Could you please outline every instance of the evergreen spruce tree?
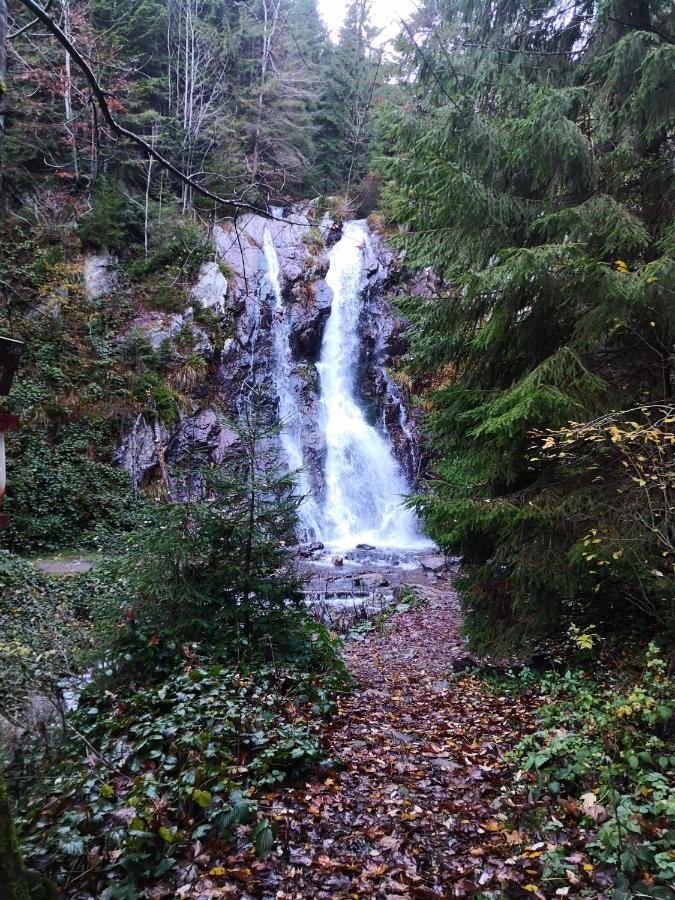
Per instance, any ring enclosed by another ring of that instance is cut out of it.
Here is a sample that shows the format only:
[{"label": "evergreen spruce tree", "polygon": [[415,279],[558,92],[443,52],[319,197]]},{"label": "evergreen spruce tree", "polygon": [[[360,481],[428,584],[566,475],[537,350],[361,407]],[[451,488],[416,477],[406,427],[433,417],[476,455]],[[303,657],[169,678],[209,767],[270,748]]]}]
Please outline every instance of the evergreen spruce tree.
[{"label": "evergreen spruce tree", "polygon": [[323,194],[344,190],[348,182],[355,183],[366,173],[370,155],[371,127],[371,102],[378,66],[373,56],[372,43],[375,32],[369,23],[369,0],[352,0],[339,34],[338,44],[329,52],[326,70],[324,92],[321,99],[318,118],[318,172]]},{"label": "evergreen spruce tree", "polygon": [[[126,628],[119,630],[119,607],[107,611],[112,620],[115,647],[123,652],[116,657],[124,671],[129,663],[134,674],[156,678],[180,663],[179,646],[195,641],[205,648],[238,647],[242,640],[247,647],[254,643],[260,627],[268,633],[272,617],[281,617],[279,640],[283,643],[283,611],[299,602],[301,583],[293,564],[297,510],[302,499],[294,490],[294,476],[282,470],[278,447],[279,425],[268,424],[261,400],[254,396],[245,409],[237,429],[239,440],[226,460],[209,472],[197,472],[199,478],[206,477],[206,495],[201,498],[162,504],[156,511],[156,520],[129,540],[129,551],[114,568],[124,581],[131,604],[125,613]],[[175,472],[190,479],[194,472]]]},{"label": "evergreen spruce tree", "polygon": [[658,0],[595,2],[481,3],[427,2],[402,38],[410,82],[404,103],[381,116],[379,143],[388,217],[406,230],[400,240],[411,264],[438,266],[450,285],[444,296],[407,305],[413,324],[412,367],[433,386],[429,427],[438,457],[429,493],[417,499],[431,533],[442,546],[464,554],[469,574],[464,596],[475,642],[490,645],[497,633],[530,638],[575,616],[604,621],[630,614],[630,595],[653,610],[671,597],[661,578],[649,576],[650,557],[641,551],[631,571],[589,567],[583,547],[592,529],[616,537],[621,501],[621,488],[562,465],[535,460],[533,429],[552,429],[614,410],[644,408],[631,416],[649,424],[649,403],[672,403],[675,308],[673,301],[673,120],[675,93],[672,5]]}]

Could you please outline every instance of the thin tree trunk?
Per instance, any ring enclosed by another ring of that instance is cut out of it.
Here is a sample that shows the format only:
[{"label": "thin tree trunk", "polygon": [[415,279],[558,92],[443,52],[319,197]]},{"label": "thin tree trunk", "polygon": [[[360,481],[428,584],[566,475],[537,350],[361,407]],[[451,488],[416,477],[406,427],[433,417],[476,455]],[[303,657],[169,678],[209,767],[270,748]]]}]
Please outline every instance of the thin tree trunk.
[{"label": "thin tree trunk", "polygon": [[[73,119],[72,88],[72,83],[71,60],[70,53],[66,49],[65,56],[65,74],[64,97],[65,127],[72,141],[72,150],[75,182],[79,182],[79,163],[76,138],[76,131]],[[70,2],[67,0],[63,4],[63,29],[64,33],[69,40],[73,38],[70,27]]]},{"label": "thin tree trunk", "polygon": [[0,0],[0,208],[4,208],[6,201],[4,186],[4,150],[5,116],[7,92],[7,35],[8,15],[7,0]]},{"label": "thin tree trunk", "polygon": [[[148,157],[147,166],[147,172],[145,198],[144,219],[144,255],[147,260],[149,247],[149,206],[150,192],[152,177],[152,169],[154,161],[152,157]],[[156,127],[154,124],[152,128],[151,143],[154,148],[155,143]]]}]

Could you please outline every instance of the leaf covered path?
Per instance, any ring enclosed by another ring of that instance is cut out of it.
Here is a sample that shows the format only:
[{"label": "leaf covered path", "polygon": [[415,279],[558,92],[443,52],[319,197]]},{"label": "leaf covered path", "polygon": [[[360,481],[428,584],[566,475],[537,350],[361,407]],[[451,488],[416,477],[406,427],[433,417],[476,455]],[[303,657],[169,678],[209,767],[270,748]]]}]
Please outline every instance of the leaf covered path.
[{"label": "leaf covered path", "polygon": [[512,774],[504,756],[533,722],[527,700],[496,695],[472,675],[448,676],[454,660],[465,652],[459,631],[460,619],[455,594],[447,585],[427,590],[427,602],[417,609],[396,614],[385,627],[345,646],[344,657],[358,687],[340,703],[338,713],[325,729],[326,752],[344,765],[303,786],[283,789],[263,797],[262,811],[277,824],[277,849],[264,861],[255,861],[245,852],[222,859],[223,875],[203,878],[191,897],[225,896],[279,898],[423,898],[484,895],[500,896],[544,896],[529,882],[537,880],[540,844],[528,846],[528,837],[514,824],[523,807],[503,791]]}]

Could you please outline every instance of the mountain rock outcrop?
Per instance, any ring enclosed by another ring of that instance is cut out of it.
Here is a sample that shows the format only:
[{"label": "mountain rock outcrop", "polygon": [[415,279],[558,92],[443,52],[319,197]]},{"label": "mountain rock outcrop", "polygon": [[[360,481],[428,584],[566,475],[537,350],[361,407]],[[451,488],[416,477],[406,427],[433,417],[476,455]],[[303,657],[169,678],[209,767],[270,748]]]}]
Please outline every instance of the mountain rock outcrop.
[{"label": "mountain rock outcrop", "polygon": [[[175,487],[172,470],[187,466],[217,464],[237,439],[231,427],[255,385],[270,421],[279,417],[279,379],[275,369],[273,330],[280,317],[286,317],[292,365],[283,389],[289,390],[302,421],[298,430],[309,489],[319,501],[324,491],[323,472],[326,448],[320,425],[318,362],[324,330],[330,315],[333,297],[325,278],[328,267],[328,250],[341,235],[341,226],[325,216],[318,225],[312,222],[312,208],[273,209],[274,220],[249,214],[232,223],[213,226],[212,235],[214,258],[202,264],[185,303],[190,305],[184,314],[146,314],[133,323],[156,349],[186,329],[192,334],[193,350],[209,361],[209,386],[207,403],[194,390],[191,408],[181,412],[178,422],[164,425],[141,413],[117,451],[116,462],[128,470],[137,489],[160,476]],[[369,419],[387,433],[409,483],[415,480],[419,461],[417,430],[405,387],[392,378],[388,369],[398,363],[405,350],[405,324],[386,297],[393,273],[400,282],[400,262],[392,250],[374,233],[367,264],[361,317],[359,358],[355,361],[359,396]],[[278,278],[282,307],[278,306],[264,251],[266,230],[271,237],[278,261]],[[205,308],[217,318],[222,339],[215,341],[195,322],[192,308]],[[432,277],[428,272],[418,287],[423,290]]]}]

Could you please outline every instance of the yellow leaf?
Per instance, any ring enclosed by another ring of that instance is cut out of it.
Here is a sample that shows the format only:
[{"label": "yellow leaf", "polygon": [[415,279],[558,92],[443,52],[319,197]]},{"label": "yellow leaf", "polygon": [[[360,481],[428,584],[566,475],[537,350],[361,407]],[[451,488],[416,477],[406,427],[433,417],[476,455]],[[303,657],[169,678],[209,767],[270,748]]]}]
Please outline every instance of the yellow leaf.
[{"label": "yellow leaf", "polygon": [[212,876],[220,876],[224,875],[226,871],[224,867],[220,866],[216,866],[210,870],[208,874]]},{"label": "yellow leaf", "polygon": [[656,276],[650,276],[647,280],[647,284],[653,284],[658,282],[658,280]]},{"label": "yellow leaf", "polygon": [[587,863],[583,865],[583,869],[587,872],[592,872],[593,870],[593,866],[590,864]]},{"label": "yellow leaf", "polygon": [[623,551],[621,550],[617,550],[619,551],[615,551],[612,555],[615,560],[619,560],[622,556],[623,555]]},{"label": "yellow leaf", "polygon": [[524,885],[524,890],[533,893],[538,891],[538,887],[532,883]]}]

